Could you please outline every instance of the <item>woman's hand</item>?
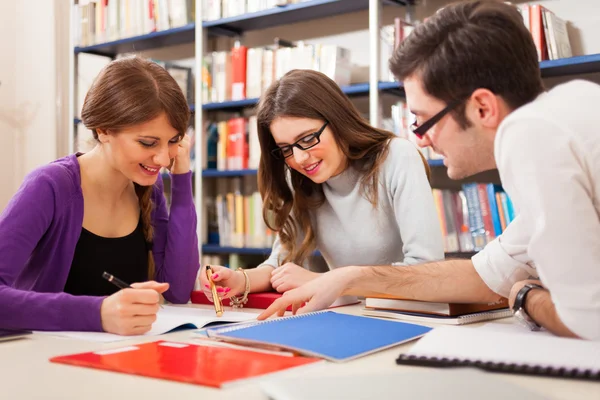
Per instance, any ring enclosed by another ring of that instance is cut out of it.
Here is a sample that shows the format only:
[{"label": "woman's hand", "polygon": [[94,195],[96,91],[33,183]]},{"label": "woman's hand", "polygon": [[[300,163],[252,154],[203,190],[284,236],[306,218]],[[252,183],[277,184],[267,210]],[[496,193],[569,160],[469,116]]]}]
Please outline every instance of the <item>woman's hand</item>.
[{"label": "woman's hand", "polygon": [[[243,274],[233,271],[227,267],[210,265],[213,273],[211,277],[216,286],[219,298],[226,299],[243,293],[245,289],[245,278]],[[212,303],[213,297],[210,285],[206,273],[206,266],[203,266],[200,273],[200,283],[202,290],[206,296]]]},{"label": "woman's hand", "polygon": [[160,283],[153,281],[132,284],[133,289],[124,289],[104,299],[101,306],[101,316],[102,328],[106,332],[122,335],[140,335],[149,331],[156,318],[160,303],[161,298],[160,294],[169,289],[169,283]]},{"label": "woman's hand", "polygon": [[175,157],[171,166],[170,171],[173,174],[184,174],[190,171],[191,167],[191,160],[190,156],[191,142],[190,136],[186,134],[183,138],[178,144],[177,153]]},{"label": "woman's hand", "polygon": [[289,262],[273,270],[271,277],[271,285],[278,292],[283,293],[289,290],[294,289],[316,278],[321,274],[310,271],[296,264]]}]

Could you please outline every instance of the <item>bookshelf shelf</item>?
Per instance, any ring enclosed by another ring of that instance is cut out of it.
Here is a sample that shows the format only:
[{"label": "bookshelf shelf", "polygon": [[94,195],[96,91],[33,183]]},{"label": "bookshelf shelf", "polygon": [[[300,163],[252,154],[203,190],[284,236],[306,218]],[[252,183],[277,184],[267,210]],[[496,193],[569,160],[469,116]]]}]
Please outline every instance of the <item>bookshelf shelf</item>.
[{"label": "bookshelf shelf", "polygon": [[270,248],[240,248],[236,247],[222,246],[211,244],[203,244],[202,247],[202,252],[212,254],[229,254],[252,255],[261,255],[268,256],[272,249]]},{"label": "bookshelf shelf", "polygon": [[243,176],[256,175],[258,171],[254,169],[238,170],[225,170],[205,169],[202,173],[203,177],[211,178],[226,177],[236,177]]},{"label": "bookshelf shelf", "polygon": [[180,27],[127,38],[117,40],[93,45],[85,47],[74,47],[75,54],[80,53],[86,53],[106,56],[114,58],[117,54],[147,50],[188,43],[193,43],[195,40],[195,24],[191,23]]},{"label": "bookshelf shelf", "polygon": [[[235,36],[245,31],[263,29],[333,16],[369,9],[369,0],[312,0],[305,2],[281,6],[253,13],[226,18],[210,21],[203,21],[202,27],[208,29],[209,34],[218,35]],[[413,3],[413,0],[385,0],[383,4],[405,5]]]},{"label": "bookshelf shelf", "polygon": [[540,64],[541,71],[543,77],[552,77],[591,73],[596,72],[600,72],[600,54],[593,54],[591,55],[575,56],[573,57],[547,61],[542,61]]},{"label": "bookshelf shelf", "polygon": [[[266,248],[250,248],[246,247],[238,248],[240,247],[221,246],[213,244],[202,244],[202,252],[210,254],[229,254],[252,255],[262,255],[266,257],[270,254],[272,249],[270,247]],[[313,256],[319,256],[322,254],[318,251],[313,252]]]},{"label": "bookshelf shelf", "polygon": [[[223,110],[235,110],[255,106],[259,100],[258,98],[250,98],[252,99],[247,99],[235,101],[229,101],[217,103],[207,103],[202,105],[202,109],[206,111]],[[341,87],[342,91],[349,96],[365,96],[369,94],[370,85],[367,83],[359,83]],[[403,94],[403,88],[401,84],[397,82],[380,82],[378,85],[379,90],[401,95]]]}]

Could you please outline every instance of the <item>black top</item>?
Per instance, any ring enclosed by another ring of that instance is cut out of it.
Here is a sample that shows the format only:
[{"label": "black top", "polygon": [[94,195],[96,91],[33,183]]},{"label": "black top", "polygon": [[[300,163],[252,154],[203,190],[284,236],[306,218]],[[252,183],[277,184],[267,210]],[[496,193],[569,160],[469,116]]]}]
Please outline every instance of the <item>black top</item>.
[{"label": "black top", "polygon": [[96,235],[82,227],[81,234],[77,243],[70,271],[65,285],[64,292],[74,295],[105,296],[113,294],[120,289],[102,277],[104,270],[129,284],[136,282],[143,282],[148,280],[148,249],[143,232],[141,218],[136,228],[132,233],[123,237],[115,238],[107,238]]}]

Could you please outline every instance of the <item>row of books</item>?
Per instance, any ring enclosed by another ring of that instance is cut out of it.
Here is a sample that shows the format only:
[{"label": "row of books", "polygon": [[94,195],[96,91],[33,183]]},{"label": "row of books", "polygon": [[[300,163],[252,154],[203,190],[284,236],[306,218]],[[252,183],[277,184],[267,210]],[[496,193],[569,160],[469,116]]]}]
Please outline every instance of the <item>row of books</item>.
[{"label": "row of books", "polygon": [[525,4],[518,4],[517,7],[521,13],[525,25],[531,33],[538,53],[538,61],[551,60],[572,57],[572,52],[567,27],[567,22],[561,18],[544,6],[537,4],[533,5]]},{"label": "row of books", "polygon": [[444,240],[444,246],[445,252],[468,252],[481,250],[486,244],[500,235],[515,217],[514,207],[510,199],[500,186],[495,184],[469,183],[462,186],[463,190],[458,192],[449,190],[432,189],[434,200]]},{"label": "row of books", "polygon": [[202,0],[202,16],[205,21],[215,20],[253,13],[272,8],[285,5],[304,2],[309,0]]},{"label": "row of books", "polygon": [[75,43],[80,46],[88,46],[96,44],[169,29],[179,27],[194,21],[194,12],[195,0],[109,0],[79,0],[78,4],[74,4],[75,33]]},{"label": "row of books", "polygon": [[222,246],[260,248],[271,247],[275,236],[264,222],[262,210],[263,206],[262,200],[257,188],[256,176],[248,176],[217,180],[216,195],[212,196],[208,195],[204,197],[204,204],[207,227],[207,235],[202,242]]},{"label": "row of books", "polygon": [[218,122],[209,122],[205,132],[206,138],[206,148],[204,160],[207,160],[203,168],[216,169],[221,171],[230,170],[257,169],[260,161],[261,151],[258,137],[256,116],[252,116],[245,118],[241,116]]},{"label": "row of books", "polygon": [[279,79],[286,73],[293,69],[310,69],[319,71],[325,74],[341,86],[350,84],[351,67],[350,60],[350,51],[341,47],[333,45],[307,44],[303,42],[291,43],[277,38],[273,46],[265,48],[249,48],[237,42],[231,51],[225,52],[221,51],[208,53],[203,59],[202,84],[203,102],[207,103],[243,100],[249,98],[258,98],[274,81]]},{"label": "row of books", "polygon": [[[250,267],[255,267],[257,264],[248,264],[247,259],[235,253],[227,254],[207,254],[203,253],[201,259],[201,265],[215,265],[224,266],[234,270],[240,269],[240,268],[244,269]],[[267,259],[265,258],[269,255],[267,254],[263,258]]]}]

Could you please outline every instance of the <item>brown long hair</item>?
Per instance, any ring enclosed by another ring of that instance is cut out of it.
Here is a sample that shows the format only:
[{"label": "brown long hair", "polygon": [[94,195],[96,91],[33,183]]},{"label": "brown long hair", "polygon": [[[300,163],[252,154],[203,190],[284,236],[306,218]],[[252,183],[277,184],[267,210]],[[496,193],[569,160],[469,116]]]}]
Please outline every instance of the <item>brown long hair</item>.
[{"label": "brown long hair", "polygon": [[[511,108],[515,109],[535,99],[544,89],[536,49],[531,34],[525,26],[516,6],[495,0],[482,0],[450,4],[442,8],[425,22],[419,25],[395,51],[389,62],[390,70],[398,80],[403,80],[418,73],[426,92],[448,104],[454,101],[463,100],[478,88],[485,88],[502,97]],[[470,125],[464,113],[466,105],[462,104],[453,111],[453,115],[463,129]]]},{"label": "brown long hair", "polygon": [[[271,123],[279,117],[290,117],[307,118],[327,121],[336,143],[347,158],[349,165],[359,170],[362,174],[360,185],[361,192],[376,208],[378,200],[378,175],[381,164],[386,159],[390,139],[396,137],[393,133],[370,126],[352,103],[335,82],[322,73],[310,70],[292,70],[270,86],[266,93],[261,97],[257,116],[259,140],[262,154],[258,171],[258,185],[263,201],[263,217],[268,227],[279,234],[280,241],[288,253],[283,262],[302,263],[315,247],[315,233],[310,220],[309,211],[320,206],[324,200],[322,186],[307,178],[293,169],[289,169],[290,179],[288,183],[285,161],[272,156],[270,151],[277,147],[270,129]],[[302,242],[298,245],[298,236],[304,234]]]},{"label": "brown long hair", "polygon": [[[165,112],[170,123],[178,132],[182,138],[187,128],[190,116],[189,106],[179,86],[166,70],[154,62],[138,57],[131,57],[113,61],[102,70],[87,93],[81,113],[81,118],[84,125],[93,132],[94,139],[98,140],[98,130],[115,133],[124,128],[150,121]],[[139,203],[144,236],[148,245],[148,279],[154,279],[155,267],[152,251],[153,229],[151,216],[153,208],[152,195],[153,186],[142,186],[134,184]]]}]

